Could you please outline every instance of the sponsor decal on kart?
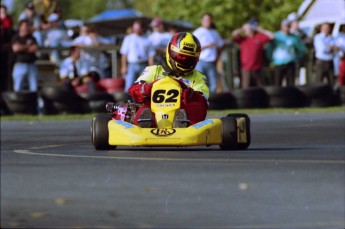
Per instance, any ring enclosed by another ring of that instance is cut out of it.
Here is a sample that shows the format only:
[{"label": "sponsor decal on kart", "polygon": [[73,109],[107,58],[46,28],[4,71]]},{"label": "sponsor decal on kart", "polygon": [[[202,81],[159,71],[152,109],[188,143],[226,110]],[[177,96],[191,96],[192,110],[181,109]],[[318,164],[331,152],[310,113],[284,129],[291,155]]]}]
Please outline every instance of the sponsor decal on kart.
[{"label": "sponsor decal on kart", "polygon": [[125,129],[133,128],[135,126],[133,124],[126,122],[118,120],[115,120],[115,124],[116,123],[124,127],[125,127]]},{"label": "sponsor decal on kart", "polygon": [[172,107],[176,106],[176,104],[156,104],[157,107]]},{"label": "sponsor decal on kart", "polygon": [[237,122],[237,142],[240,143],[247,143],[246,125],[246,119],[243,117],[239,117],[241,118],[236,118]]},{"label": "sponsor decal on kart", "polygon": [[169,129],[163,128],[165,129],[152,129],[151,132],[153,135],[160,137],[166,137],[174,134],[177,131],[174,129]]},{"label": "sponsor decal on kart", "polygon": [[209,120],[205,120],[196,124],[193,125],[194,128],[198,129],[203,127],[209,124],[214,124],[213,120],[207,119]]}]

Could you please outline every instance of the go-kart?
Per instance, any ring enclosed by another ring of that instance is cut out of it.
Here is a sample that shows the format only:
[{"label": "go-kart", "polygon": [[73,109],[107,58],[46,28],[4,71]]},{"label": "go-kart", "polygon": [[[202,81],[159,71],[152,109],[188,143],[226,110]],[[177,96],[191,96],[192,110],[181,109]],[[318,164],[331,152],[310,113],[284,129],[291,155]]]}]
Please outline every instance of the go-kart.
[{"label": "go-kart", "polygon": [[92,134],[92,142],[96,150],[109,150],[114,149],[118,146],[201,146],[219,145],[222,150],[242,150],[247,149],[250,144],[251,139],[250,132],[250,120],[247,114],[230,114],[219,119],[207,119],[196,124],[178,128],[174,127],[175,115],[176,111],[180,109],[182,88],[178,82],[168,77],[160,79],[153,84],[151,94],[151,111],[155,114],[156,128],[143,128],[134,124],[127,116],[128,111],[122,120],[116,120],[109,114],[100,114],[93,117],[91,130]]}]

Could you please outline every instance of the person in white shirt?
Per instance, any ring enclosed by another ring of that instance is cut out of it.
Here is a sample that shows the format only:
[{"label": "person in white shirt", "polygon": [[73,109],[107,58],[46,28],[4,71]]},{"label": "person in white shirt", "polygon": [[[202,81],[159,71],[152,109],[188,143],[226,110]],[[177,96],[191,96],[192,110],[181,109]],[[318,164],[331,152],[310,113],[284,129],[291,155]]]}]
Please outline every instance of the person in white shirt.
[{"label": "person in white shirt", "polygon": [[84,25],[85,26],[81,26],[79,32],[79,36],[74,39],[73,41],[73,45],[76,46],[82,47],[83,46],[89,46],[93,45],[93,41],[89,35],[90,31],[90,29],[89,27]]},{"label": "person in white shirt", "polygon": [[162,63],[165,57],[165,55],[166,47],[173,35],[168,32],[165,32],[164,27],[164,23],[162,19],[158,18],[154,18],[151,23],[150,25],[152,29],[152,33],[150,34],[148,38],[153,46],[155,50],[156,54],[154,60],[154,64],[158,65]]},{"label": "person in white shirt", "polygon": [[[50,23],[50,28],[47,32],[47,35],[44,44],[45,47],[49,47],[56,48],[64,45],[63,41],[67,41],[69,39],[68,36],[67,31],[59,28],[58,27],[59,16],[57,14],[53,13],[49,15],[48,19],[49,25]],[[59,64],[60,62],[60,55],[58,51],[59,50],[52,50],[50,55],[50,59],[52,63]]]},{"label": "person in white shirt", "polygon": [[316,62],[316,82],[323,82],[323,77],[326,76],[329,84],[333,86],[334,78],[334,72],[333,59],[335,54],[339,49],[335,44],[335,40],[331,34],[331,27],[329,23],[325,23],[321,25],[320,33],[319,33],[314,36],[314,43]]},{"label": "person in white shirt", "polygon": [[144,27],[142,21],[135,21],[133,24],[133,33],[128,35],[125,37],[120,50],[121,55],[121,72],[122,76],[126,78],[125,90],[126,92],[135,80],[143,71],[147,65],[153,65],[154,61],[155,51],[151,43],[148,38],[144,34]]},{"label": "person in white shirt", "polygon": [[70,56],[63,60],[60,65],[59,74],[60,79],[64,87],[69,90],[74,91],[76,87],[86,84],[88,88],[89,92],[96,92],[96,82],[100,79],[99,74],[99,70],[88,61],[88,60],[81,58],[80,52],[80,48],[73,45],[70,49]]},{"label": "person in white shirt", "polygon": [[[97,31],[95,29],[91,29],[87,26],[82,26],[80,29],[80,35],[74,39],[72,43],[74,46],[83,47],[96,47],[102,45],[108,45],[112,43],[98,35]],[[101,70],[100,71],[101,78],[105,78],[109,77],[110,73],[108,74],[107,70],[110,66],[110,62],[108,57],[107,57],[105,53],[96,49],[88,49],[86,50],[81,50],[81,55],[83,59],[87,59],[93,65],[97,66],[97,68]]]},{"label": "person in white shirt", "polygon": [[206,75],[209,84],[210,90],[210,94],[216,93],[218,74],[216,68],[216,63],[220,55],[222,48],[224,44],[223,40],[217,31],[213,28],[214,26],[213,21],[212,23],[213,18],[212,14],[208,13],[204,13],[201,18],[201,26],[192,33],[199,39],[201,46],[202,51],[201,52],[198,64],[197,63],[196,69]]}]

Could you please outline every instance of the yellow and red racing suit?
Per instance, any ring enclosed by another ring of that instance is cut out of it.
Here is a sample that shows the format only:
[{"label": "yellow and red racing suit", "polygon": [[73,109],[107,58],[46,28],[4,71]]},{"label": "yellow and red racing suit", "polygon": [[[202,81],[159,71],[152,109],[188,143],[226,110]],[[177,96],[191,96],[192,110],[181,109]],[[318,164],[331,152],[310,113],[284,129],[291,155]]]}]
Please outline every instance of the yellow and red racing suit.
[{"label": "yellow and red racing suit", "polygon": [[146,107],[149,107],[149,101],[146,99],[150,97],[151,89],[151,85],[157,80],[164,77],[170,77],[176,79],[181,85],[183,90],[181,97],[181,101],[185,101],[181,103],[181,108],[185,110],[187,114],[188,118],[192,124],[202,121],[206,118],[208,106],[207,100],[209,95],[209,90],[206,79],[206,76],[198,71],[194,70],[189,74],[183,77],[174,75],[165,71],[163,66],[159,65],[147,66],[140,76],[135,82],[128,90],[128,92],[132,97],[136,101],[140,103],[145,103],[138,112]]}]

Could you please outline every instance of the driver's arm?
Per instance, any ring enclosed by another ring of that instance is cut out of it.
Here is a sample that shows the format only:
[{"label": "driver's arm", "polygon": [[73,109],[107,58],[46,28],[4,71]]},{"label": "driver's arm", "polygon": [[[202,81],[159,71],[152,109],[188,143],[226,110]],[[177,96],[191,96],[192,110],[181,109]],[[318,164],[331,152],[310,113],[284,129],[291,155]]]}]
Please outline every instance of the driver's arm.
[{"label": "driver's arm", "polygon": [[144,70],[140,76],[133,84],[128,90],[128,92],[131,96],[136,102],[141,103],[145,102],[149,97],[150,99],[151,89],[152,85],[151,84],[155,79],[156,81],[157,71],[157,67],[155,66],[149,66],[144,69]]}]

